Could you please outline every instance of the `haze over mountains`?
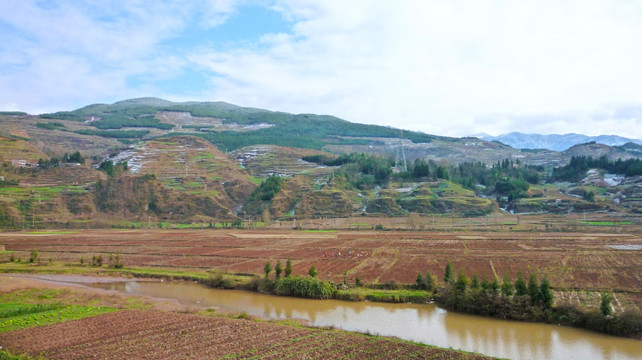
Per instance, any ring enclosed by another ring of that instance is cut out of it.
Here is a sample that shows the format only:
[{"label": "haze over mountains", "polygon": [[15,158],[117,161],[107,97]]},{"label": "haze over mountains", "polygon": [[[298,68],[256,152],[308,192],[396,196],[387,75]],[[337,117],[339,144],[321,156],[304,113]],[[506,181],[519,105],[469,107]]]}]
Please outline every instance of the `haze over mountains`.
[{"label": "haze over mountains", "polygon": [[571,133],[561,135],[557,134],[544,135],[540,134],[528,134],[517,132],[511,132],[511,133],[494,136],[486,134],[478,134],[474,136],[487,141],[499,141],[512,147],[518,149],[545,149],[557,151],[563,151],[575,145],[581,144],[594,141],[594,142],[611,146],[619,146],[630,142],[637,144],[642,145],[642,140],[627,138],[615,135],[609,135],[589,136],[581,134]]}]

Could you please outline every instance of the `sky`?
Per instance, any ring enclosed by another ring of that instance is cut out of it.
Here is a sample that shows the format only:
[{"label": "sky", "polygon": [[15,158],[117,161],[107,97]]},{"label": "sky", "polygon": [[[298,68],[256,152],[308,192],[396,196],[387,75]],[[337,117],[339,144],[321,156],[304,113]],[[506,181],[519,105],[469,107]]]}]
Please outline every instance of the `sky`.
[{"label": "sky", "polygon": [[184,0],[72,1],[0,0],[0,110],[19,110],[34,114],[74,109],[95,103],[110,103],[136,97],[157,97],[175,101],[224,101],[238,105],[295,113],[329,114],[354,122],[383,125],[447,136],[463,136],[482,133],[497,135],[514,131],[546,134],[575,132],[589,135],[614,134],[642,140],[642,0],[519,1],[485,0],[460,1],[406,0]]}]

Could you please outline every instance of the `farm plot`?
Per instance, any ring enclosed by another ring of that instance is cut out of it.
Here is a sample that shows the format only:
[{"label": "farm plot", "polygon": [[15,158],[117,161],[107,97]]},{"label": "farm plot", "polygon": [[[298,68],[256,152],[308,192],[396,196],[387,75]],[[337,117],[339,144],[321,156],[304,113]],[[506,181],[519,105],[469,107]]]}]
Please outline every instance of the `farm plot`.
[{"label": "farm plot", "polygon": [[286,326],[278,324],[227,318],[144,310],[131,310],[113,313],[47,326],[18,330],[0,334],[0,341],[5,348],[15,353],[24,353],[59,359],[83,359],[90,358],[113,359],[131,358],[142,359],[261,358],[273,359],[290,358],[359,359],[392,358],[414,358],[485,359],[485,356],[455,352],[383,338],[333,331]]},{"label": "farm plot", "polygon": [[150,266],[177,269],[214,269],[227,272],[263,274],[263,264],[270,261],[274,267],[277,260],[293,259],[294,274],[306,274],[310,266],[315,265],[322,279],[342,281],[345,270],[351,282],[358,276],[364,282],[383,282],[414,283],[417,273],[429,271],[441,279],[446,262],[452,262],[458,272],[461,268],[470,276],[474,273],[488,277],[508,275],[514,280],[520,270],[526,275],[535,271],[540,277],[546,275],[554,288],[626,291],[633,294],[642,292],[642,250],[637,250],[642,244],[640,233],[618,234],[548,232],[473,232],[347,231],[319,232],[298,231],[202,230],[85,230],[72,232],[0,233],[0,244],[7,250],[0,254],[0,261],[8,261],[10,256],[26,261],[31,250],[39,251],[41,261],[51,260],[78,264],[81,257],[87,262],[95,255],[102,255],[106,264],[110,254],[120,254],[124,266]]}]

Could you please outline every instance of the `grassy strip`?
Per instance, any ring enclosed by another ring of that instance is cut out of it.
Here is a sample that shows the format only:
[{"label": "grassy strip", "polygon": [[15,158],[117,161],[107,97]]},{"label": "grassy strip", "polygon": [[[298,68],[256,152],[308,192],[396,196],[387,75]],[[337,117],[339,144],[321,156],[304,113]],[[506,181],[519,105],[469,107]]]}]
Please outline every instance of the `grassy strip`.
[{"label": "grassy strip", "polygon": [[583,224],[581,225],[600,226],[610,226],[627,225],[631,225],[633,221],[583,221],[579,223]]},{"label": "grassy strip", "polygon": [[0,319],[19,316],[36,313],[54,310],[64,307],[59,304],[33,304],[11,303],[0,303]]},{"label": "grassy strip", "polygon": [[[249,275],[215,273],[208,271],[190,271],[159,268],[145,268],[141,267],[116,269],[103,267],[96,267],[73,265],[61,265],[55,263],[51,265],[36,265],[24,263],[0,263],[0,273],[29,273],[103,275],[121,275],[129,277],[154,278],[161,279],[195,281],[216,288],[253,290],[261,292],[274,293],[272,287],[266,286],[259,289],[251,283],[256,282],[256,277]],[[352,301],[365,301],[393,303],[426,303],[430,301],[433,294],[422,290],[404,289],[385,290],[360,287],[336,291],[332,297],[334,299]]]},{"label": "grassy strip", "polygon": [[21,355],[15,355],[9,352],[4,350],[0,350],[0,360],[28,360],[43,359],[40,357],[35,358],[25,354]]},{"label": "grassy strip", "polygon": [[34,313],[6,318],[0,321],[0,332],[12,331],[20,329],[57,323],[93,316],[115,311],[118,309],[107,307],[98,307],[88,306],[70,305],[59,309]]},{"label": "grassy strip", "polygon": [[407,289],[389,290],[382,290],[359,287],[345,290],[338,290],[335,295],[335,299],[351,301],[362,301],[366,300],[374,302],[399,303],[429,303],[433,294],[423,290],[411,290]]}]

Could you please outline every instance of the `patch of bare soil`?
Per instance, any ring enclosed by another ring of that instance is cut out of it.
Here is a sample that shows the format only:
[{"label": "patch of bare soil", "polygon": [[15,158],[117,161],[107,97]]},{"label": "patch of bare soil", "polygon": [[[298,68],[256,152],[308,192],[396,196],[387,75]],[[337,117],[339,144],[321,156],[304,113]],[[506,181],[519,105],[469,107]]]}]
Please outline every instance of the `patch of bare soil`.
[{"label": "patch of bare soil", "polygon": [[167,312],[140,310],[128,310],[46,326],[26,329],[0,334],[0,343],[14,353],[25,353],[58,359],[168,359],[245,358],[255,357],[279,359],[288,357],[301,359],[310,358],[339,359],[348,358],[364,359],[381,358],[414,358],[485,359],[486,357],[449,351],[382,338],[324,330],[294,327],[256,321]]}]

